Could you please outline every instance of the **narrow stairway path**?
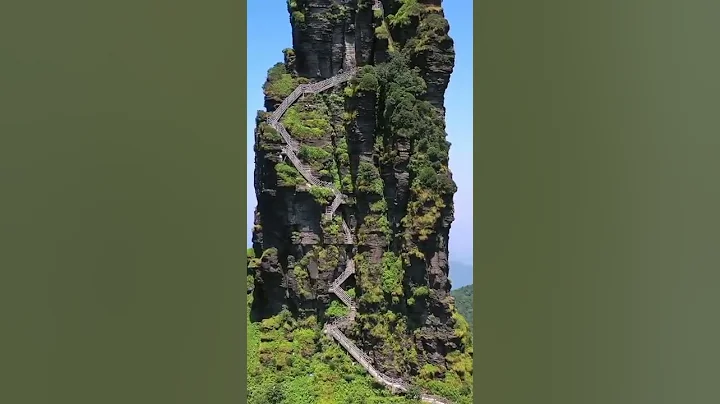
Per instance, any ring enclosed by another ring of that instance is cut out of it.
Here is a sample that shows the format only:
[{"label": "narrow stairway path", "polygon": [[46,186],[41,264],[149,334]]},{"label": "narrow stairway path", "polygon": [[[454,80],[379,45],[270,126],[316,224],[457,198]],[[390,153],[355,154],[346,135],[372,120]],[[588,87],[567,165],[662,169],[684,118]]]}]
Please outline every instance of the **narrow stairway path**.
[{"label": "narrow stairway path", "polygon": [[[331,183],[319,179],[312,175],[311,170],[303,164],[297,156],[299,149],[299,143],[292,138],[280,121],[283,115],[287,110],[301,95],[318,93],[349,80],[358,72],[356,67],[351,70],[313,84],[298,86],[273,112],[267,120],[268,124],[279,133],[287,145],[281,148],[283,154],[287,156],[294,166],[310,185],[325,187],[331,189],[334,195],[334,201],[325,209],[325,218],[331,219],[341,204],[346,201],[345,195]],[[390,389],[393,393],[406,392],[410,389],[409,385],[401,379],[392,378],[377,370],[372,364],[372,360],[339,330],[354,323],[357,310],[355,303],[347,292],[342,287],[342,283],[355,273],[354,259],[348,259],[345,270],[329,287],[329,292],[334,293],[349,309],[348,315],[337,319],[331,323],[326,324],[323,331],[335,339],[376,381]],[[421,394],[421,402],[440,404],[450,404],[452,403],[438,396]],[[342,223],[345,244],[350,245],[355,244],[352,232],[343,218]],[[375,1],[374,7],[383,7],[379,1]]]}]

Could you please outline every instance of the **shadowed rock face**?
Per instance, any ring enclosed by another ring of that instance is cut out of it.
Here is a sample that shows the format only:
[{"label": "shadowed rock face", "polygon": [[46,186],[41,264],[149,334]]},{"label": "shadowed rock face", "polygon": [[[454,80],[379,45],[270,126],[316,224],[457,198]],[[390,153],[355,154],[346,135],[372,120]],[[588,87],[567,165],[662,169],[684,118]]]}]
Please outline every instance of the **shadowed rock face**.
[{"label": "shadowed rock face", "polygon": [[[255,187],[257,199],[253,243],[256,256],[262,257],[254,275],[252,316],[255,320],[272,316],[287,308],[298,316],[317,315],[321,321],[332,298],[327,288],[343,270],[349,258],[362,256],[355,276],[346,281],[359,298],[358,326],[348,334],[375,362],[381,370],[393,377],[416,373],[425,363],[445,367],[448,352],[462,348],[462,342],[454,334],[448,271],[448,236],[453,217],[452,194],[441,196],[431,234],[419,240],[402,221],[410,214],[412,171],[408,168],[413,152],[412,140],[393,133],[383,117],[381,92],[360,92],[349,98],[340,86],[316,95],[304,95],[284,116],[289,132],[304,145],[310,145],[304,156],[314,176],[336,184],[350,199],[350,203],[341,205],[337,212],[348,223],[357,239],[356,245],[343,245],[339,223],[325,222],[323,218],[324,207],[303,180],[292,176],[280,151],[284,143],[277,133],[263,122],[268,114],[259,111],[255,136]],[[424,12],[394,26],[385,23],[391,40],[375,34],[384,21],[371,10],[372,0],[293,0],[288,5],[293,38],[293,49],[285,52],[284,62],[268,80],[265,107],[270,113],[296,85],[331,77],[350,67],[379,64],[389,59],[391,46],[404,51],[412,68],[416,66],[428,89],[422,97],[444,115],[444,96],[454,64],[454,50],[439,0],[417,2]],[[373,321],[366,316],[380,310],[378,304],[361,299],[371,286],[383,284],[383,256],[388,251],[404,257],[401,291],[403,296],[390,304],[392,311],[406,318],[406,329],[393,337],[400,347],[392,352],[382,349],[389,342],[360,329]],[[370,164],[382,180],[382,194],[362,190],[358,185],[363,166]],[[400,0],[385,0],[383,4],[386,15],[402,12]],[[311,115],[313,124],[324,129],[314,132],[297,123],[299,117]],[[414,351],[418,362],[405,365],[396,350]],[[378,215],[376,206],[384,199],[386,208]],[[408,239],[412,239],[416,254],[409,254]],[[425,287],[429,292],[416,296],[419,286]],[[393,150],[392,157],[387,159],[388,150]],[[380,224],[383,215],[388,225]]]}]

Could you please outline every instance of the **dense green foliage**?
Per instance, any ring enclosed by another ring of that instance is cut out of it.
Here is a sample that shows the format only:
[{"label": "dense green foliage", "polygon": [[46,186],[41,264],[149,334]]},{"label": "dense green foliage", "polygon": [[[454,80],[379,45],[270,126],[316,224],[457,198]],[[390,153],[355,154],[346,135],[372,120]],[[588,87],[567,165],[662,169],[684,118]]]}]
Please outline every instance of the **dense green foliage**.
[{"label": "dense green foliage", "polygon": [[[377,100],[378,129],[375,147],[380,161],[391,163],[398,158],[398,145],[411,145],[408,169],[410,176],[410,192],[407,209],[401,221],[404,231],[401,243],[394,252],[386,252],[380,265],[372,263],[366,254],[356,255],[360,311],[354,336],[373,343],[373,350],[381,356],[394,358],[395,371],[413,374],[412,368],[419,368],[414,380],[419,386],[459,403],[472,401],[472,338],[469,326],[463,316],[454,311],[452,315],[455,335],[462,344],[462,349],[451,352],[446,356],[447,366],[420,365],[415,345],[410,336],[414,331],[407,314],[409,309],[424,310],[433,292],[427,283],[415,284],[405,277],[405,270],[414,256],[425,260],[423,242],[435,233],[456,189],[448,168],[448,149],[443,117],[430,103],[422,99],[427,87],[419,72],[411,68],[407,56],[395,52],[388,62],[375,66],[365,66],[351,83],[353,89],[348,96],[361,97],[375,93]],[[361,161],[358,167],[356,189],[369,195],[382,195],[385,187],[376,165]],[[363,237],[363,231],[389,231],[389,224],[385,213],[386,203],[371,201],[370,209],[359,229],[359,236]],[[407,2],[406,16],[412,15],[416,2]]]},{"label": "dense green foliage", "polygon": [[305,183],[305,181],[299,171],[291,164],[282,162],[276,164],[275,167],[278,179],[278,186],[289,186],[293,187],[297,185]]},{"label": "dense green foliage", "polygon": [[298,157],[314,170],[320,179],[331,182],[338,188],[340,187],[340,178],[335,159],[333,155],[334,150],[331,144],[324,147],[319,147],[304,145],[301,146],[298,154]]},{"label": "dense green foliage", "polygon": [[332,200],[334,196],[332,189],[326,187],[318,186],[312,186],[309,191],[311,195],[315,198],[316,202],[322,205],[328,205]]},{"label": "dense green foliage", "polygon": [[402,5],[394,15],[389,15],[388,19],[393,26],[400,26],[409,25],[411,17],[420,15],[424,9],[422,5],[418,3],[418,0],[401,0]]},{"label": "dense green foliage", "polygon": [[358,166],[358,172],[355,187],[358,192],[369,193],[374,193],[380,195],[384,194],[383,193],[384,186],[377,167],[375,167],[372,163],[361,161]]},{"label": "dense green foliage", "polygon": [[329,133],[331,129],[328,119],[327,108],[322,108],[314,107],[308,104],[296,103],[287,110],[283,116],[282,123],[293,136],[300,139],[316,139],[321,138]]},{"label": "dense green foliage", "polygon": [[[248,345],[247,370],[248,404],[396,404],[419,403],[419,401],[401,396],[393,396],[390,392],[376,384],[367,374],[340,346],[323,334],[320,330],[315,317],[299,320],[292,318],[289,312],[285,311],[279,315],[256,323],[247,320]],[[333,316],[340,315],[344,309],[336,304],[329,309]]]},{"label": "dense green foliage", "polygon": [[460,314],[466,319],[471,330],[473,329],[473,285],[468,285],[451,291],[451,295],[455,298],[455,307]]},{"label": "dense green foliage", "polygon": [[301,81],[295,78],[289,73],[287,72],[285,64],[280,62],[276,64],[270,69],[268,71],[268,78],[263,88],[266,95],[277,100],[281,100],[287,97],[301,82]]}]

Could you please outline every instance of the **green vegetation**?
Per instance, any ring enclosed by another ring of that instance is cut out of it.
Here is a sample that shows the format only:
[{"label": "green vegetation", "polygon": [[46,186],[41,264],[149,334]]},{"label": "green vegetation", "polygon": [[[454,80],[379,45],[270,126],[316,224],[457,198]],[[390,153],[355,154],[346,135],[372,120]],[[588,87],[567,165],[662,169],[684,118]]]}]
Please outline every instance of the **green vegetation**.
[{"label": "green vegetation", "polygon": [[258,126],[261,137],[266,141],[277,143],[282,142],[282,136],[272,127],[265,122],[258,123]]},{"label": "green vegetation", "polygon": [[360,161],[358,166],[358,170],[355,188],[358,192],[371,193],[383,195],[384,185],[377,167],[370,162]]},{"label": "green vegetation", "polygon": [[472,344],[471,342],[472,334],[468,324],[464,317],[456,311],[453,314],[453,319],[455,320],[455,324],[454,328],[456,336],[461,338],[462,343],[468,346]]},{"label": "green vegetation", "polygon": [[390,36],[387,26],[384,22],[381,25],[375,28],[375,34],[378,39],[388,39]]},{"label": "green vegetation", "polygon": [[398,11],[393,15],[388,15],[388,20],[392,26],[403,26],[408,25],[411,21],[411,17],[415,17],[420,15],[423,11],[423,6],[417,2],[419,0],[400,0],[402,4]]},{"label": "green vegetation", "polygon": [[341,217],[336,215],[332,219],[328,220],[323,217],[321,225],[323,233],[323,235],[327,238],[333,239],[337,239],[340,235],[342,231],[341,226],[341,221],[342,221]]},{"label": "green vegetation", "polygon": [[259,267],[261,262],[261,258],[256,258],[255,255],[254,249],[250,248],[247,250],[248,268],[248,269],[253,270]]},{"label": "green vegetation", "polygon": [[336,245],[331,245],[324,248],[318,248],[318,266],[320,271],[331,271],[335,269],[340,263],[340,250]]},{"label": "green vegetation", "polygon": [[375,213],[387,211],[387,204],[385,199],[381,198],[376,201],[369,204],[370,211]]},{"label": "green vegetation", "polygon": [[375,70],[372,65],[368,65],[361,68],[356,78],[357,82],[357,91],[370,92],[375,93],[379,88],[379,84]]},{"label": "green vegetation", "polygon": [[284,162],[280,162],[275,165],[275,169],[277,173],[278,182],[278,186],[283,187],[293,187],[297,185],[304,184],[305,181],[299,171],[293,166]]},{"label": "green vegetation", "polygon": [[322,148],[311,146],[305,145],[301,145],[298,155],[300,158],[311,164],[323,164],[327,161],[333,159],[331,153]]},{"label": "green vegetation", "polygon": [[[388,39],[392,57],[386,64],[363,67],[344,89],[308,96],[288,109],[282,119],[289,132],[299,140],[313,140],[312,145],[302,145],[297,155],[323,179],[334,182],[344,193],[355,192],[361,223],[357,236],[361,242],[372,241],[381,247],[386,235],[389,247],[378,261],[377,249],[363,250],[355,255],[356,287],[347,291],[359,305],[358,319],[346,335],[372,348],[377,357],[392,359],[383,362],[384,370],[413,376],[412,383],[459,404],[472,403],[472,312],[468,320],[460,313],[462,302],[456,300],[457,309],[448,303],[455,341],[461,348],[447,354],[445,364],[430,364],[423,360],[420,339],[436,338],[418,325],[417,315],[439,294],[417,280],[417,273],[406,274],[410,264],[431,258],[434,241],[426,243],[452,212],[452,196],[456,189],[448,168],[449,144],[446,140],[444,119],[439,111],[423,99],[427,86],[417,70],[411,68],[411,57],[432,48],[447,36],[447,21],[417,0],[395,0],[402,3],[394,15],[387,16],[376,31],[377,38]],[[303,308],[296,319],[287,311],[258,323],[248,323],[248,404],[280,403],[287,404],[332,403],[353,404],[417,402],[419,389],[413,388],[405,397],[395,396],[376,384],[341,347],[321,332],[322,324]],[[383,178],[379,169],[370,159],[360,161],[354,179],[351,175],[347,135],[357,135],[358,113],[351,107],[365,101],[375,101],[377,117],[373,159],[381,161],[384,170],[409,151],[408,171],[410,184],[406,211],[400,222],[402,233],[392,238]],[[317,263],[318,272],[334,271],[344,259],[344,246],[315,246],[289,268],[289,274],[298,283],[299,298],[314,299],[316,294],[327,293],[316,289],[326,284],[310,279],[310,263]],[[281,100],[304,81],[290,74],[283,63],[269,70],[264,92],[270,97]],[[306,182],[292,165],[280,162],[276,167],[279,186],[296,186]],[[322,234],[325,238],[342,237],[341,218],[337,216],[321,220]],[[306,16],[303,1],[290,0],[288,4],[292,21],[302,29]],[[410,34],[401,53],[394,52],[390,27],[394,31],[416,29],[415,35]],[[329,188],[313,186],[308,191],[319,204],[326,205],[335,197]],[[347,315],[348,308],[334,298],[323,313],[331,319]],[[252,279],[262,260],[278,252],[267,250],[260,259],[248,253],[248,279]],[[259,124],[258,136],[269,143],[278,141],[279,133],[269,126]],[[312,18],[343,19],[346,7],[333,6],[321,15],[313,14]],[[289,51],[285,53],[287,66],[292,66],[294,54]],[[371,2],[361,0],[360,6],[367,7]]]},{"label": "green vegetation", "polygon": [[302,24],[305,22],[305,16],[302,12],[298,11],[294,11],[291,15],[292,18],[294,22],[296,22]]},{"label": "green vegetation", "polygon": [[344,304],[337,300],[333,300],[329,306],[325,313],[329,317],[334,318],[338,318],[343,317],[347,315],[349,311],[348,307],[344,305]]},{"label": "green vegetation", "polygon": [[439,14],[431,13],[421,19],[417,29],[417,36],[409,39],[406,45],[408,49],[417,52],[428,50],[435,44],[441,43],[443,40],[447,39],[447,35],[449,28],[447,20]]},{"label": "green vegetation", "polygon": [[413,291],[413,296],[416,298],[427,297],[429,294],[429,288],[426,286],[419,286],[421,287],[414,288]]},{"label": "green vegetation", "polygon": [[383,235],[388,242],[392,234],[389,221],[384,213],[378,214],[369,214],[365,216],[362,224],[358,230],[359,241],[362,243],[366,242],[369,234],[376,233]]},{"label": "green vegetation", "polygon": [[322,148],[313,146],[302,145],[298,154],[298,157],[309,165],[313,169],[317,171],[320,179],[333,182],[336,187],[340,188],[340,179],[335,159],[333,157],[333,149],[331,145],[326,146]]},{"label": "green vegetation", "polygon": [[287,110],[283,116],[282,122],[286,129],[295,137],[302,139],[318,139],[329,133],[331,129],[326,108],[314,108],[308,104],[300,104],[296,103]]},{"label": "green vegetation", "polygon": [[[247,372],[248,404],[309,404],[313,403],[328,404],[404,404],[416,402],[401,396],[394,396],[387,390],[378,386],[362,368],[336,343],[320,332],[320,326],[314,316],[303,319],[294,319],[289,312],[284,311],[277,316],[255,323],[247,319],[248,348],[247,363]],[[334,313],[339,314],[342,308],[338,305]]]},{"label": "green vegetation", "polygon": [[263,88],[266,95],[276,100],[281,101],[289,95],[301,82],[295,78],[289,73],[287,71],[284,63],[278,63],[268,70],[268,78]]},{"label": "green vegetation", "polygon": [[[356,262],[360,310],[357,322],[356,337],[373,343],[374,349],[379,356],[396,358],[393,363],[398,371],[405,372],[412,368],[419,369],[414,382],[426,389],[459,403],[470,403],[472,394],[472,337],[468,322],[451,307],[455,334],[462,346],[460,350],[451,352],[446,358],[448,368],[428,364],[420,366],[413,342],[402,336],[411,334],[408,328],[406,309],[423,310],[433,293],[427,285],[410,285],[410,295],[404,290],[403,281],[408,260],[426,258],[421,243],[435,233],[456,189],[449,173],[448,158],[449,143],[445,139],[445,130],[442,115],[428,102],[421,99],[427,87],[417,70],[411,69],[407,55],[393,54],[389,62],[362,70],[346,95],[359,96],[366,92],[377,92],[378,129],[376,133],[375,152],[381,161],[388,163],[397,158],[397,146],[400,141],[411,146],[408,168],[410,175],[410,193],[406,212],[401,221],[404,230],[398,252],[386,252],[380,264],[374,264],[366,253],[355,255]],[[355,188],[357,192],[366,193],[370,213],[365,216],[358,235],[361,242],[372,232],[385,232],[391,234],[386,214],[387,204],[383,197],[384,184],[376,165],[360,160],[356,177]],[[395,25],[401,24],[404,18],[412,16],[420,5],[408,0],[396,15]]]},{"label": "green vegetation", "polygon": [[350,162],[347,141],[345,137],[342,137],[336,140],[335,156],[338,164],[341,168],[344,168],[344,173],[339,180],[340,183],[338,188],[344,193],[352,193],[354,189],[352,181],[352,177],[349,168]]},{"label": "green vegetation", "polygon": [[391,297],[393,304],[398,304],[403,293],[402,282],[404,274],[404,270],[401,257],[397,256],[391,252],[386,252],[383,256],[382,286],[383,292]]},{"label": "green vegetation", "polygon": [[[260,266],[261,260],[255,257],[255,252],[253,248],[247,248],[247,290],[250,294],[254,288],[255,273],[256,269]],[[252,294],[247,297],[251,298]]]},{"label": "green vegetation", "polygon": [[298,264],[293,269],[292,273],[298,285],[300,297],[307,299],[311,299],[314,297],[310,289],[309,282],[308,283],[309,277],[308,271],[306,267]]},{"label": "green vegetation", "polygon": [[326,205],[330,204],[334,197],[333,190],[329,188],[320,186],[312,186],[309,191],[310,193],[318,203],[322,205]]},{"label": "green vegetation", "polygon": [[320,18],[333,23],[338,23],[343,21],[349,15],[350,9],[349,7],[336,3],[332,3],[325,13],[321,14]]},{"label": "green vegetation", "polygon": [[265,257],[277,256],[278,250],[277,252],[277,248],[269,248],[262,252],[261,259],[267,258]]},{"label": "green vegetation", "polygon": [[467,322],[469,326],[471,331],[473,327],[473,285],[468,285],[451,291],[451,295],[455,298],[455,306],[457,310],[464,318]]},{"label": "green vegetation", "polygon": [[287,6],[290,13],[292,23],[297,25],[301,27],[305,27],[305,15],[302,10],[298,5],[297,0],[287,0]]},{"label": "green vegetation", "polygon": [[[414,253],[414,245],[425,240],[434,233],[443,212],[456,189],[448,168],[448,156],[449,144],[446,140],[443,117],[429,102],[419,99],[426,91],[426,85],[416,70],[410,68],[408,58],[401,54],[394,54],[389,62],[371,68],[363,69],[357,84],[358,91],[370,91],[376,87],[382,101],[377,110],[381,115],[381,137],[377,143],[382,156],[380,160],[391,161],[396,155],[394,144],[399,141],[409,139],[412,145],[412,151],[408,167],[411,177],[410,197],[406,214],[401,222],[405,228],[406,254]],[[382,194],[384,186],[376,166],[367,162],[361,162],[357,174],[356,190],[361,192]],[[408,13],[413,10],[413,2],[405,2],[403,6]]]}]

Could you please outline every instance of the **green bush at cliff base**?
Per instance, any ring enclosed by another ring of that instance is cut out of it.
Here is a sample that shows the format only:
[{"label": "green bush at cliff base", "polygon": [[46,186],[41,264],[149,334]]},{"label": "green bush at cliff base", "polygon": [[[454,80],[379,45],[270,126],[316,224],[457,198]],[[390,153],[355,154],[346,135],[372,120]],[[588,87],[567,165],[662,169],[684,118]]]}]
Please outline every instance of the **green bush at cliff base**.
[{"label": "green bush at cliff base", "polygon": [[284,312],[279,315],[263,321],[254,323],[247,319],[248,348],[247,363],[247,404],[267,404],[271,403],[294,404],[307,404],[311,403],[330,404],[338,403],[357,404],[366,403],[408,404],[408,400],[401,396],[394,396],[386,389],[378,387],[362,368],[336,343],[320,332],[320,327],[314,316],[304,320],[294,320],[288,312]]}]

